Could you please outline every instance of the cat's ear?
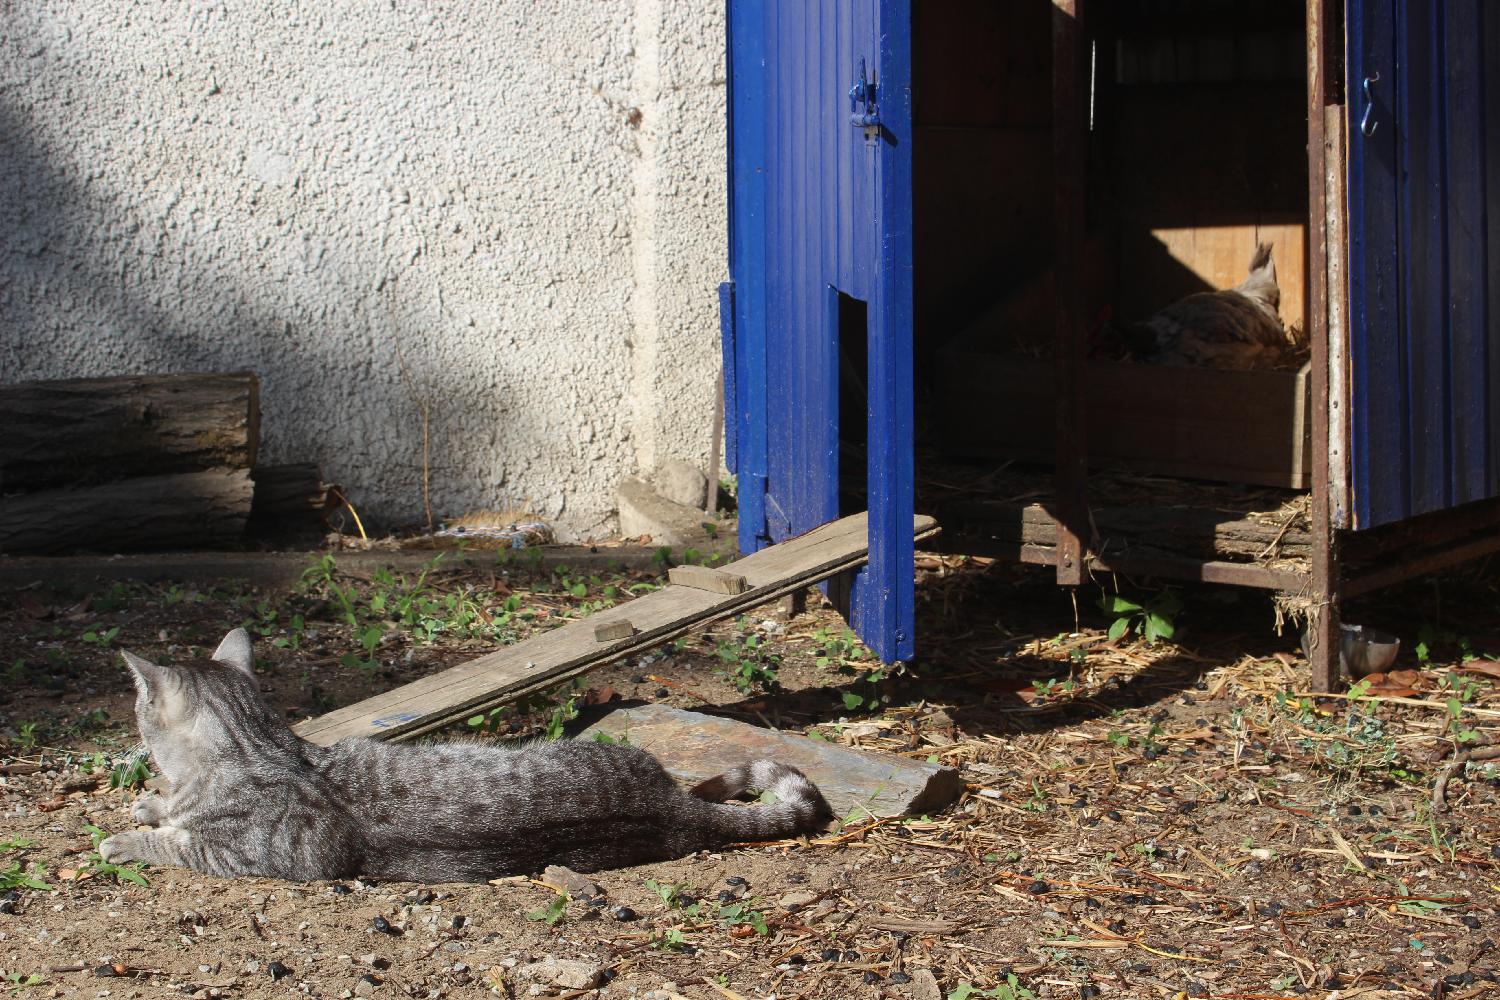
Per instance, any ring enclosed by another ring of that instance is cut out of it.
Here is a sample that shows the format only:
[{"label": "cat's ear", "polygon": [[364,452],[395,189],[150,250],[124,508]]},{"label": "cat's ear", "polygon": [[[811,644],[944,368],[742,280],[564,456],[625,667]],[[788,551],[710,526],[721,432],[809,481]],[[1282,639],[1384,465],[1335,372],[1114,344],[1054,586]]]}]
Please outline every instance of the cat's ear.
[{"label": "cat's ear", "polygon": [[253,656],[251,639],[244,628],[236,628],[227,634],[212,655],[212,660],[232,666],[253,678]]},{"label": "cat's ear", "polygon": [[122,650],[122,655],[131,672],[137,687],[148,699],[153,698],[173,684],[177,683],[177,678],[169,669]]}]

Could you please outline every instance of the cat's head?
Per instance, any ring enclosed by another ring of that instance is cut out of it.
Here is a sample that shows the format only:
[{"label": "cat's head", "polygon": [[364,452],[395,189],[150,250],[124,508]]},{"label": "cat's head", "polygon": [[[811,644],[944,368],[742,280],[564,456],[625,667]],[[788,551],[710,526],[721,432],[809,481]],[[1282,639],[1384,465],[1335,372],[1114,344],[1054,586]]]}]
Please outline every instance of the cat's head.
[{"label": "cat's head", "polygon": [[254,675],[251,641],[244,628],[229,631],[209,660],[179,665],[159,665],[126,651],[121,652],[132,674],[137,692],[135,711],[141,737],[167,780],[177,782],[193,767],[211,762],[232,733],[264,728],[273,715],[263,701]]}]

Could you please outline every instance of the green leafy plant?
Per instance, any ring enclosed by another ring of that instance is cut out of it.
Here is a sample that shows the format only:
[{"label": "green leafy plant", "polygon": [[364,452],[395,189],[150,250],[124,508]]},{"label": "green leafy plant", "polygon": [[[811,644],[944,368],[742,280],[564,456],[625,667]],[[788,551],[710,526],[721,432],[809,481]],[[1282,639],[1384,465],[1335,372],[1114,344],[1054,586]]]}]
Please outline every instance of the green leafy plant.
[{"label": "green leafy plant", "polygon": [[355,667],[367,673],[373,672],[380,666],[374,652],[385,637],[385,631],[378,625],[371,624],[355,630],[354,637],[364,651],[364,657],[352,651],[342,656],[341,663],[347,667]]},{"label": "green leafy plant", "polygon": [[660,883],[652,879],[647,879],[644,886],[654,894],[670,909],[677,909],[683,905],[682,897],[691,887],[686,883]]},{"label": "green leafy plant", "polygon": [[562,739],[566,732],[566,725],[578,717],[578,697],[569,697],[564,701],[553,708],[544,731],[544,738],[549,741],[556,741]]},{"label": "green leafy plant", "polygon": [[1181,601],[1173,589],[1167,588],[1140,603],[1117,594],[1103,595],[1098,604],[1106,614],[1114,617],[1106,633],[1110,640],[1116,640],[1133,633],[1153,645],[1160,640],[1173,638],[1176,630],[1175,618],[1182,609]]},{"label": "green leafy plant", "polygon": [[101,624],[96,625],[85,631],[80,638],[83,643],[87,644],[96,645],[102,648],[109,648],[116,640],[120,632],[119,625],[107,628]]},{"label": "green leafy plant", "polygon": [[995,1000],[1035,1000],[1035,993],[1022,986],[1016,974],[1007,974],[1004,982],[988,990],[980,990],[967,981],[960,982],[948,995],[947,1000],[968,1000],[972,997],[991,998]]},{"label": "green leafy plant", "polygon": [[39,723],[34,721],[22,723],[18,730],[18,745],[24,749],[32,749],[38,746],[40,739],[38,731]]},{"label": "green leafy plant", "polygon": [[667,950],[684,950],[691,946],[682,930],[675,928],[670,928],[661,932],[652,939],[651,943],[652,947]]},{"label": "green leafy plant", "polygon": [[525,914],[528,920],[546,923],[550,926],[556,926],[562,921],[570,896],[558,892],[549,902],[547,906]]},{"label": "green leafy plant", "polygon": [[1045,681],[1032,680],[1031,684],[1038,700],[1046,701],[1061,696],[1071,695],[1075,689],[1076,685],[1072,679],[1065,679],[1051,678]]},{"label": "green leafy plant", "polygon": [[118,761],[111,770],[109,778],[109,788],[113,789],[128,790],[143,787],[145,783],[152,775],[148,757],[141,755]]},{"label": "green leafy plant", "polygon": [[769,927],[765,919],[764,913],[742,902],[720,905],[718,916],[719,921],[725,928],[740,925],[749,926],[759,937],[769,934]]},{"label": "green leafy plant", "polygon": [[45,978],[40,974],[25,974],[18,972],[7,973],[5,978],[13,995],[17,995],[24,990],[28,990],[32,987],[45,983]]},{"label": "green leafy plant", "polygon": [[778,674],[781,663],[780,657],[767,651],[764,638],[752,633],[746,633],[741,624],[741,632],[733,639],[721,641],[716,645],[715,654],[722,665],[718,672],[732,682],[739,691],[748,692],[758,689],[769,693],[779,688]]},{"label": "green leafy plant", "polygon": [[31,840],[23,837],[12,837],[5,840],[0,840],[0,851],[6,852],[13,851],[30,849],[38,846],[37,842]]},{"label": "green leafy plant", "polygon": [[15,889],[29,889],[46,891],[53,887],[44,881],[45,869],[39,865],[34,865],[29,869],[25,869],[20,861],[15,861],[0,869],[0,891]]}]

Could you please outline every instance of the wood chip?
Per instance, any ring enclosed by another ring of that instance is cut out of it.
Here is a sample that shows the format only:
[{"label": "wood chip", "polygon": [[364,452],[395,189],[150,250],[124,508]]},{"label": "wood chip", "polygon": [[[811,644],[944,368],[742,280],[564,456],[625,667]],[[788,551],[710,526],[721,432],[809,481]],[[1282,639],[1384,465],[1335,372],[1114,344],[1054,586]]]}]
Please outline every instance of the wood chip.
[{"label": "wood chip", "polygon": [[683,565],[670,568],[668,576],[670,584],[731,596],[744,593],[750,589],[749,582],[744,575],[726,570],[694,565]]},{"label": "wood chip", "polygon": [[960,926],[956,921],[944,920],[912,920],[896,918],[884,918],[865,922],[870,928],[911,935],[942,935],[951,933]]},{"label": "wood chip", "polygon": [[594,628],[594,637],[597,642],[609,642],[630,638],[637,632],[629,620],[621,620],[595,623]]}]

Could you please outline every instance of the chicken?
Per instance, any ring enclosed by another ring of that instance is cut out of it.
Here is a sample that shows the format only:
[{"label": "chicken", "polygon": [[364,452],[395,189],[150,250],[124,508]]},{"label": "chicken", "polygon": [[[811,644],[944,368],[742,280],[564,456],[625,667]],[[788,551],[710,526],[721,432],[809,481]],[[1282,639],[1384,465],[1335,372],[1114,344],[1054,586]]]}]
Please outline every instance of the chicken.
[{"label": "chicken", "polygon": [[1247,278],[1233,289],[1189,295],[1125,330],[1125,338],[1133,355],[1143,361],[1166,365],[1200,366],[1224,369],[1268,369],[1282,367],[1293,348],[1279,315],[1280,293],[1270,244],[1259,244],[1253,257]]}]

